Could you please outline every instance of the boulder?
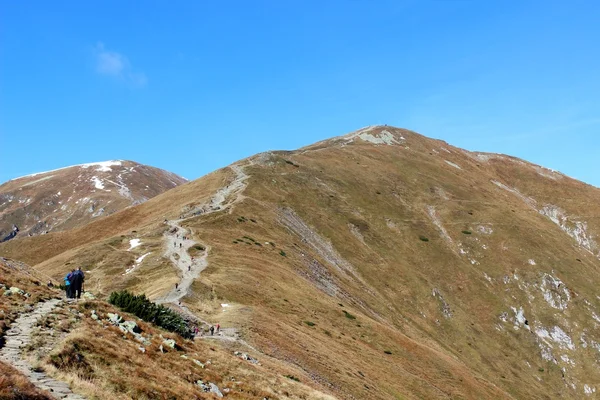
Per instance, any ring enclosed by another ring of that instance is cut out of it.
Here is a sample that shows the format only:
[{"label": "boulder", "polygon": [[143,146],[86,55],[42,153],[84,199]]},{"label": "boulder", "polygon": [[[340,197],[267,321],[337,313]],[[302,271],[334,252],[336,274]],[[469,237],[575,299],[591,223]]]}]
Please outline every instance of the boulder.
[{"label": "boulder", "polygon": [[113,313],[107,313],[107,316],[110,322],[116,325],[118,325],[121,321],[122,323],[122,317],[117,314]]},{"label": "boulder", "polygon": [[142,331],[141,330],[135,321],[124,321],[119,324],[119,327],[126,332],[135,333],[139,333]]},{"label": "boulder", "polygon": [[97,298],[90,292],[87,291],[82,294],[82,297],[87,300],[93,300]]},{"label": "boulder", "polygon": [[217,385],[211,382],[209,382],[210,392],[216,394],[217,397],[222,398],[223,396]]},{"label": "boulder", "polygon": [[164,339],[162,343],[167,346],[173,349],[175,349],[176,345],[176,343],[174,339]]}]

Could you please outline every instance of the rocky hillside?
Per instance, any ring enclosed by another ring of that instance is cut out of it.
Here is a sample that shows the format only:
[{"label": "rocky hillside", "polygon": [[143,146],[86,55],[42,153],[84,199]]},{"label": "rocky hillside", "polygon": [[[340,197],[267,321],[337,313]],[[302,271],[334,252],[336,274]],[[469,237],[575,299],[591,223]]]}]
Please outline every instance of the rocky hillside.
[{"label": "rocky hillside", "polygon": [[201,267],[201,273],[181,299],[182,307],[205,320],[236,331],[258,354],[299,370],[294,378],[318,390],[343,399],[448,398],[493,399],[594,398],[600,381],[600,297],[596,296],[600,278],[600,190],[551,170],[509,156],[469,152],[406,130],[377,125],[291,152],[268,152],[245,160],[79,229],[12,241],[0,245],[0,255],[23,259],[40,271],[59,278],[72,264],[86,266],[89,288],[107,294],[114,289],[127,288],[163,300],[181,279],[173,261],[181,261],[167,250],[177,244],[178,225],[198,244],[187,249]]},{"label": "rocky hillside", "polygon": [[37,235],[55,231],[65,230],[84,225],[96,218],[108,215],[130,206],[140,204],[165,191],[186,182],[184,178],[163,170],[129,161],[109,161],[96,163],[84,164],[26,176],[9,181],[0,186],[0,240],[16,237]]}]

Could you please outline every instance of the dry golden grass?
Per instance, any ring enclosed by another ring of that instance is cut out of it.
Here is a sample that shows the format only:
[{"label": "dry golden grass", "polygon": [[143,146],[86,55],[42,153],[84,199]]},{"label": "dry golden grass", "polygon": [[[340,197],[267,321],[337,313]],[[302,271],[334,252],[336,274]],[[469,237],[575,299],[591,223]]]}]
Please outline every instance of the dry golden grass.
[{"label": "dry golden grass", "polygon": [[[283,375],[297,375],[303,372],[291,368],[279,369],[278,363],[261,356],[259,365],[254,365],[233,355],[235,350],[248,351],[238,345],[220,341],[185,340],[180,337],[156,328],[126,313],[122,313],[104,302],[94,301],[71,306],[56,312],[41,324],[59,331],[61,323],[76,316],[77,322],[66,338],[38,364],[50,375],[70,383],[76,392],[95,399],[113,398],[117,399],[194,398],[217,398],[201,391],[195,382],[199,380],[216,383],[229,399],[256,399],[284,397],[294,399],[325,399],[329,397],[303,384],[291,381]],[[124,335],[117,327],[107,324],[102,325],[89,317],[93,308],[102,318],[109,312],[117,312],[129,320],[136,320],[145,336],[151,338],[152,344],[145,346],[146,353],[139,351],[140,344],[130,335]],[[176,339],[178,349],[164,348],[165,353],[159,350],[163,337]],[[39,334],[40,345],[52,338]],[[193,360],[199,360],[205,367],[198,366]]]},{"label": "dry golden grass", "polygon": [[0,400],[50,400],[54,398],[45,392],[38,389],[21,373],[7,364],[0,362]]},{"label": "dry golden grass", "polygon": [[[279,377],[289,373],[313,388],[343,398],[395,399],[434,398],[496,399],[501,398],[583,398],[583,385],[600,381],[596,363],[599,355],[592,346],[583,347],[580,337],[600,344],[591,312],[600,313],[596,289],[600,281],[598,260],[537,210],[547,204],[559,205],[574,220],[585,222],[592,238],[600,233],[600,190],[565,177],[546,178],[535,166],[509,158],[477,156],[413,133],[386,127],[406,139],[406,146],[377,146],[359,141],[340,147],[327,142],[294,152],[282,152],[256,158],[256,163],[245,170],[251,176],[242,200],[231,210],[200,216],[186,221],[197,239],[210,246],[209,265],[192,287],[193,291],[183,302],[210,322],[240,329],[244,339],[262,352]],[[233,175],[223,170],[166,193],[141,206],[122,212],[125,222],[109,217],[88,226],[84,241],[71,231],[61,248],[46,250],[50,237],[0,245],[0,254],[22,254],[27,259],[43,261],[36,267],[56,275],[64,271],[66,262],[97,265],[100,291],[128,287],[158,296],[172,286],[176,276],[172,266],[157,261],[125,278],[117,274],[132,257],[120,255],[133,230],[147,239],[148,250],[158,251],[162,233],[161,218],[177,216],[185,205],[205,199]],[[513,308],[523,307],[531,329],[561,326],[573,338],[574,350],[554,347],[556,363],[541,358],[539,337],[523,326],[517,330],[499,319],[504,312],[514,320]],[[560,278],[571,294],[567,310],[551,308],[539,288],[545,273]],[[324,252],[318,238],[303,237],[283,223],[285,210],[291,210],[331,246],[340,257]],[[496,180],[536,200],[536,210],[519,196],[491,183]],[[446,235],[429,215],[432,206]],[[104,242],[121,239],[114,250]],[[263,376],[266,387],[278,384]],[[565,363],[560,356],[568,356],[574,364]],[[53,257],[45,261],[37,252]],[[354,273],[343,272],[348,264]]]}]

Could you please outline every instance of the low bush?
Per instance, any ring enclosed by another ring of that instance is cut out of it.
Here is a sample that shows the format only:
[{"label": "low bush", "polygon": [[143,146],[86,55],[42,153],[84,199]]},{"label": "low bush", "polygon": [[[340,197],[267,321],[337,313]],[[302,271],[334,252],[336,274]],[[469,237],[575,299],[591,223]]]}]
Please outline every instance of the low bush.
[{"label": "low bush", "polygon": [[286,253],[282,250],[280,250],[279,254],[284,257],[286,257]]},{"label": "low bush", "polygon": [[289,379],[296,381],[296,382],[300,382],[300,379],[292,375],[283,375]]},{"label": "low bush", "polygon": [[471,235],[472,233],[471,231],[467,230],[463,230],[462,233],[467,235]]},{"label": "low bush", "polygon": [[316,324],[314,322],[310,321],[304,321],[305,324],[311,327],[315,326]]},{"label": "low bush", "polygon": [[345,310],[343,310],[344,314],[345,314],[346,318],[354,320],[355,318],[356,320],[356,316],[353,315]]},{"label": "low bush", "polygon": [[426,237],[424,236],[419,236],[419,239],[424,242],[428,242],[430,240]]},{"label": "low bush", "polygon": [[144,294],[137,296],[125,290],[117,292],[112,292],[108,302],[118,307],[124,311],[132,313],[143,320],[154,324],[167,330],[178,334],[185,338],[193,338],[193,333],[185,320],[177,313],[161,305],[156,304],[147,299]]}]

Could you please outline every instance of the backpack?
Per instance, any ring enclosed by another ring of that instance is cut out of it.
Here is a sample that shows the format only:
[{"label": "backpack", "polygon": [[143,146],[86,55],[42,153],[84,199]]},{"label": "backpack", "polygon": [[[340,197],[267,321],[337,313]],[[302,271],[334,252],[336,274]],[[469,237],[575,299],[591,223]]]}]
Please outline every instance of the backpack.
[{"label": "backpack", "polygon": [[70,279],[70,275],[71,275],[70,273],[66,275],[64,279],[65,285],[65,286],[69,286],[71,284]]}]

